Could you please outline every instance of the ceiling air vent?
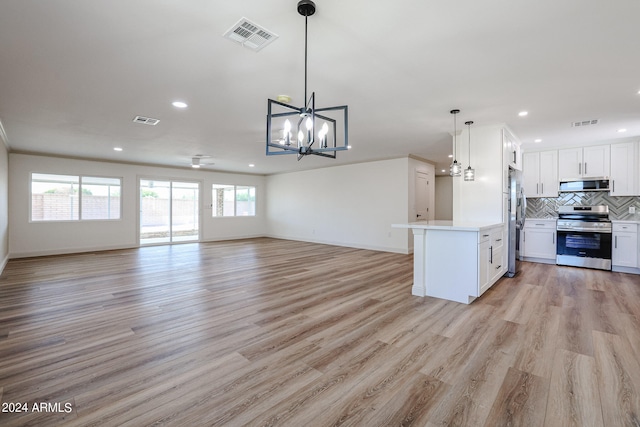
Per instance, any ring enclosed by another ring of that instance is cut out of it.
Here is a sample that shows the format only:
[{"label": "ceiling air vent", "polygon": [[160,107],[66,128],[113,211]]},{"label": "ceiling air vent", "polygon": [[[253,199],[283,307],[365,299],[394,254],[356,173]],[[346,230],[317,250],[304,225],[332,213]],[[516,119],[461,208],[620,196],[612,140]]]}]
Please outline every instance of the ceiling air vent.
[{"label": "ceiling air vent", "polygon": [[598,123],[598,119],[594,119],[590,120],[580,121],[576,122],[572,122],[572,127],[579,127],[591,125],[594,125]]},{"label": "ceiling air vent", "polygon": [[241,44],[246,47],[257,52],[269,44],[276,40],[278,36],[261,26],[250,21],[246,18],[243,17],[225,33],[223,35],[225,38]]},{"label": "ceiling air vent", "polygon": [[140,116],[136,116],[133,120],[133,122],[142,124],[151,125],[156,125],[158,124],[160,120],[152,118]]}]

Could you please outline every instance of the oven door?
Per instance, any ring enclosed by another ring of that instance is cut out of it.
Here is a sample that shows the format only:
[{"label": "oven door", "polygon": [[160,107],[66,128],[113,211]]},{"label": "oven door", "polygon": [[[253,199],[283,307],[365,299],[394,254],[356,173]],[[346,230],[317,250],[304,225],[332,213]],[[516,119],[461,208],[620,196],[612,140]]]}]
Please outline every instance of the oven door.
[{"label": "oven door", "polygon": [[608,233],[588,231],[577,231],[557,230],[557,264],[611,270],[612,238],[612,234]]}]

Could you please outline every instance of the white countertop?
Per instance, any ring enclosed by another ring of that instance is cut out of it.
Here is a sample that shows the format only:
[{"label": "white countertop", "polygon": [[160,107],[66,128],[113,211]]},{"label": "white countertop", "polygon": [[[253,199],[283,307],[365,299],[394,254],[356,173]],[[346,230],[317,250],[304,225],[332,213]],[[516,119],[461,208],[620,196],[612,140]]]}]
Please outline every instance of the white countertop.
[{"label": "white countertop", "polygon": [[640,224],[640,221],[638,220],[611,220],[612,223],[625,224]]},{"label": "white countertop", "polygon": [[395,228],[422,229],[458,231],[481,231],[490,228],[502,225],[502,223],[474,222],[442,220],[430,220],[428,221],[420,221],[403,224],[391,224]]}]

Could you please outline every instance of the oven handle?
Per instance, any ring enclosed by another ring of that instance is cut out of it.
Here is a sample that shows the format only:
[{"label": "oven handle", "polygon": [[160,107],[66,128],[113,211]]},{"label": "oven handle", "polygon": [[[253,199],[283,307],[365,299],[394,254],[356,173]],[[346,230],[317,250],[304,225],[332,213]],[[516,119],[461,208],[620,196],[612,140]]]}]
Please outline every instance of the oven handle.
[{"label": "oven handle", "polygon": [[587,232],[591,233],[608,234],[612,234],[612,230],[598,229],[594,229],[578,227],[568,228],[563,228],[559,227],[558,226],[557,231],[568,232]]}]

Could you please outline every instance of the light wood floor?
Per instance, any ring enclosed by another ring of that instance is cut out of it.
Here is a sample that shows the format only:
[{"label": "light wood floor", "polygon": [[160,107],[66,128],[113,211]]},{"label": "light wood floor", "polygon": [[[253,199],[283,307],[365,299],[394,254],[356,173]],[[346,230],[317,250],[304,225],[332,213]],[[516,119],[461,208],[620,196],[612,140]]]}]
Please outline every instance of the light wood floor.
[{"label": "light wood floor", "polygon": [[[28,413],[0,413],[0,425],[142,426],[151,425],[194,426],[212,425],[355,426],[640,426],[640,276],[527,263],[515,279],[502,279],[480,299],[468,306],[436,299],[411,296],[412,256],[270,239],[253,239],[240,241],[169,246],[10,261],[0,279],[0,397],[5,411],[10,403],[28,403]],[[33,405],[45,403],[45,412],[33,412]]]}]

